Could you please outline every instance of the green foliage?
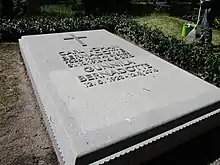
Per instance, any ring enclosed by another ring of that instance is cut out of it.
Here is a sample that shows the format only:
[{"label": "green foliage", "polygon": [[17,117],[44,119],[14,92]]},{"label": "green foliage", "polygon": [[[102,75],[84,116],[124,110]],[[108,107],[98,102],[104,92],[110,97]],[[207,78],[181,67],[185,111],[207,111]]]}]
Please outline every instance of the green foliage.
[{"label": "green foliage", "polygon": [[128,4],[130,0],[82,0],[85,10],[86,14],[90,14],[97,15],[105,13],[122,13],[126,12],[127,8],[128,8]]},{"label": "green foliage", "polygon": [[168,61],[178,66],[183,69],[188,71],[201,78],[219,87],[220,87],[220,55],[213,54],[211,48],[206,46],[198,46],[194,44],[186,44],[184,41],[178,40],[172,37],[166,36],[160,31],[156,29],[151,29],[145,26],[140,25],[124,16],[114,15],[109,16],[93,17],[73,18],[51,17],[34,17],[30,18],[10,19],[0,19],[0,29],[3,33],[3,40],[8,41],[16,41],[23,35],[64,32],[86,30],[101,29],[105,29],[109,31],[117,34],[129,40],[134,42],[143,48]]},{"label": "green foliage", "polygon": [[77,31],[81,30],[96,29],[102,29],[104,28],[114,33],[114,29],[118,23],[123,20],[124,16],[114,15],[109,15],[111,16],[93,17],[86,17],[80,18],[82,17],[75,18],[67,17],[48,17],[44,16],[34,17],[26,17],[14,19],[0,19],[0,30],[2,31],[3,35],[3,40],[8,41],[16,41],[23,35],[40,34],[60,32]]},{"label": "green foliage", "polygon": [[71,9],[72,11],[76,11],[83,10],[83,8],[82,1],[80,0],[70,0],[71,4]]},{"label": "green foliage", "polygon": [[220,54],[213,54],[211,49],[212,48],[204,45],[203,46],[199,46],[195,44],[187,44],[183,41],[177,39],[173,37],[165,36],[161,31],[157,30],[153,30],[145,26],[141,26],[135,22],[129,21],[130,22],[125,22],[121,24],[117,25],[116,30],[120,35],[136,43],[141,46],[145,49],[174,64],[185,70],[186,70],[207,81],[219,87],[220,87]]},{"label": "green foliage", "polygon": [[42,5],[40,8],[41,11],[40,12],[41,15],[52,16],[57,16],[70,17],[74,17],[74,18],[76,17],[85,15],[84,9],[83,11],[81,4],[77,1],[75,0],[71,2],[68,2],[68,4],[54,4],[46,5]]},{"label": "green foliage", "polygon": [[3,15],[1,16],[8,17],[18,17],[26,14],[27,8],[27,1],[29,0],[0,0],[0,16]]},{"label": "green foliage", "polygon": [[152,3],[156,3],[158,1],[156,0],[132,0],[132,2],[141,2]]},{"label": "green foliage", "polygon": [[216,29],[220,29],[220,17],[218,19],[217,17],[214,23],[214,26]]},{"label": "green foliage", "polygon": [[67,6],[63,4],[61,5],[44,5],[40,7],[41,11],[41,14],[48,16],[63,16],[70,17],[74,15],[74,11],[71,10],[71,6],[69,6],[71,5]]},{"label": "green foliage", "polygon": [[27,8],[27,14],[30,15],[37,15],[40,11],[40,7],[42,3],[43,0],[27,0],[27,5],[26,10]]},{"label": "green foliage", "polygon": [[22,16],[28,14],[26,13],[27,11],[27,0],[13,0],[13,11],[14,15],[18,16]]}]

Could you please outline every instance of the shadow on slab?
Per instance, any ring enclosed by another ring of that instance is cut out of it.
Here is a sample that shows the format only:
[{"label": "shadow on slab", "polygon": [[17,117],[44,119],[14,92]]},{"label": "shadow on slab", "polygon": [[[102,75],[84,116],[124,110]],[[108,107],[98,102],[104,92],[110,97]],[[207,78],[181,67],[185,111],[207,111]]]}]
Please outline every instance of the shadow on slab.
[{"label": "shadow on slab", "polygon": [[220,157],[220,127],[215,129],[214,129],[206,133],[179,146],[147,162],[140,164],[143,165],[159,165],[163,164],[176,165],[205,165],[209,164],[213,162]]}]

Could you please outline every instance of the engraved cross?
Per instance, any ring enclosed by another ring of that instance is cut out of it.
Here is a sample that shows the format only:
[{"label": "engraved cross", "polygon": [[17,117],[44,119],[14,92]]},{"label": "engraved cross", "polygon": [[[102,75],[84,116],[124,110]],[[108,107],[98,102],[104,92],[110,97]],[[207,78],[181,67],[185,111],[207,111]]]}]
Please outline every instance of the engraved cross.
[{"label": "engraved cross", "polygon": [[63,39],[66,40],[71,40],[75,39],[77,42],[83,46],[87,46],[87,44],[86,44],[82,41],[80,40],[83,39],[88,38],[86,37],[78,37],[73,34],[70,34],[71,37],[65,38]]}]

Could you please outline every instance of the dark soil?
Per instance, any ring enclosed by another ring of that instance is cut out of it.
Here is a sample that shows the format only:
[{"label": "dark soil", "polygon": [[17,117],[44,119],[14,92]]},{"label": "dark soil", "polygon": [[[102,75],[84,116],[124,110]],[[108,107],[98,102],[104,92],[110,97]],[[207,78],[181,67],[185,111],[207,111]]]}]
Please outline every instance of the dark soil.
[{"label": "dark soil", "polygon": [[35,97],[27,74],[19,52],[18,44],[7,44],[5,43],[0,45],[0,165],[57,165],[57,159],[46,131],[39,107],[37,106]]}]

